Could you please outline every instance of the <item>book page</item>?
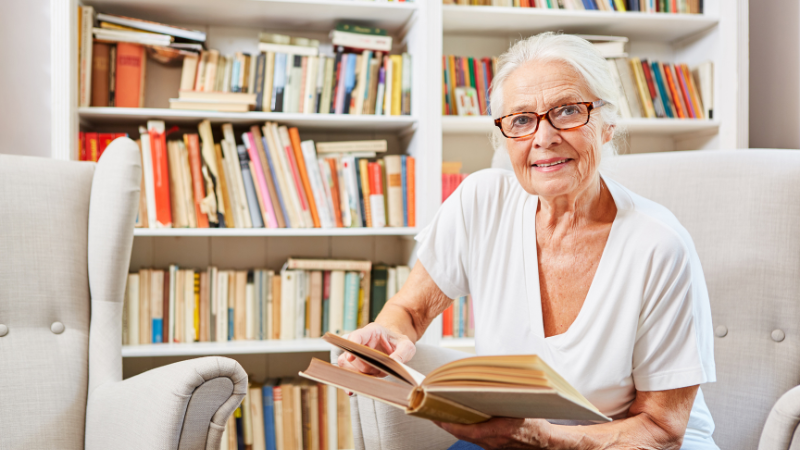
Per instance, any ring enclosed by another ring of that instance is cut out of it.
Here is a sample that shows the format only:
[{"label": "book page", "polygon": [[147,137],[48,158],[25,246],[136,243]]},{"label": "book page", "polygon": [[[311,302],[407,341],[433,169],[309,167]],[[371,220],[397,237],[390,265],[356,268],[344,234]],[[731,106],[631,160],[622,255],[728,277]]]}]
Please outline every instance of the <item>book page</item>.
[{"label": "book page", "polygon": [[425,376],[411,368],[391,358],[384,353],[366,346],[355,343],[344,338],[331,333],[326,333],[322,338],[327,342],[358,357],[366,363],[375,368],[389,374],[414,386],[418,386],[422,384]]},{"label": "book page", "polygon": [[307,370],[298,374],[302,377],[350,391],[405,409],[408,404],[409,395],[413,388],[404,384],[397,383],[341,368],[313,357]]}]

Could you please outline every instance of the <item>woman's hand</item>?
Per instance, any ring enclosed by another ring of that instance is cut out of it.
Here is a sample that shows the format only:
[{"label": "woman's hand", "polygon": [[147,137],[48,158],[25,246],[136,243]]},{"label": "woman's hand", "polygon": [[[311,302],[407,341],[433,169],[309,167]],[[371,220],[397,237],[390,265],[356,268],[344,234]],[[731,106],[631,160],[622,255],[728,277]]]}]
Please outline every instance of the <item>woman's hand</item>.
[{"label": "woman's hand", "polygon": [[468,425],[434,422],[438,426],[461,440],[468,441],[488,450],[495,449],[541,449],[548,448],[552,426],[547,421],[539,419],[526,419],[494,418],[483,423]]},{"label": "woman's hand", "polygon": [[[350,341],[384,352],[397,361],[402,363],[406,363],[415,355],[416,347],[410,338],[405,335],[393,332],[378,323],[373,322],[364,327],[349,334],[347,337]],[[373,376],[385,376],[385,374],[360,360],[348,352],[343,352],[338,359],[338,365],[343,368]]]}]

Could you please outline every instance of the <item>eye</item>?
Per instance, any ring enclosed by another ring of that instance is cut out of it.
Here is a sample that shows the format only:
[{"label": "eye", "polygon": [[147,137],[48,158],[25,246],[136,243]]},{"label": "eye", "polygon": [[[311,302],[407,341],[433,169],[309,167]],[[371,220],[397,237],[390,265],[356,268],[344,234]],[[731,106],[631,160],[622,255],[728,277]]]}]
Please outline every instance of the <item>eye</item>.
[{"label": "eye", "polygon": [[512,126],[525,126],[530,124],[532,119],[526,115],[520,115],[512,117]]},{"label": "eye", "polygon": [[556,112],[557,116],[561,116],[566,117],[574,115],[579,113],[580,109],[578,105],[567,105],[556,110]]}]

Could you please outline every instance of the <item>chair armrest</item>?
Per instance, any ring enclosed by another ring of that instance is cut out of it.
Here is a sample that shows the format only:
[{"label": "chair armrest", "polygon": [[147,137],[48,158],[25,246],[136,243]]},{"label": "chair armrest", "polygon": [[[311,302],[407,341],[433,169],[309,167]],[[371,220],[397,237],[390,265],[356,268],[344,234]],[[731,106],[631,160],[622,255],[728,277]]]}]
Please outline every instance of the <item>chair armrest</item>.
[{"label": "chair armrest", "polygon": [[91,393],[87,403],[85,445],[86,450],[101,449],[218,449],[223,431],[228,419],[242,401],[247,391],[247,376],[242,367],[232,359],[220,357],[205,357],[180,362],[157,368],[123,381],[103,384]]},{"label": "chair armrest", "polygon": [[[441,429],[428,420],[406,415],[402,410],[368,398],[356,395],[351,400],[351,416],[355,448],[359,450],[411,450],[423,448],[431,450],[446,449],[456,442],[456,438]],[[408,365],[421,373],[425,374],[446,363],[471,356],[470,354],[450,349],[424,344],[417,344],[416,353]],[[341,351],[335,348],[331,353],[331,361],[334,365]]]},{"label": "chair armrest", "polygon": [[781,396],[771,410],[761,435],[758,450],[791,450],[800,449],[800,386],[797,386]]}]

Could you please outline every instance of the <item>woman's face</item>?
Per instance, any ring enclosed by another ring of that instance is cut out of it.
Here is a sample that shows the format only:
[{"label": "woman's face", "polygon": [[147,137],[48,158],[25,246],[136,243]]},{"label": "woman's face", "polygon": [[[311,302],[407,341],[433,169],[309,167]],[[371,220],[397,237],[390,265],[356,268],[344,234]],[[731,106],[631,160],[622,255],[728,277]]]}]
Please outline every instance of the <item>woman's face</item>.
[{"label": "woman's face", "polygon": [[[540,122],[537,131],[533,136],[517,139],[506,139],[510,159],[518,180],[528,193],[548,198],[566,195],[575,195],[591,186],[597,178],[598,164],[602,145],[612,138],[613,128],[604,124],[597,109],[591,111],[591,117],[587,125],[572,130],[562,131],[554,129],[544,117]],[[589,102],[599,100],[589,90],[582,77],[568,64],[560,61],[532,61],[517,68],[503,84],[503,115],[519,112],[536,112],[541,114],[556,106],[577,102]]]}]

